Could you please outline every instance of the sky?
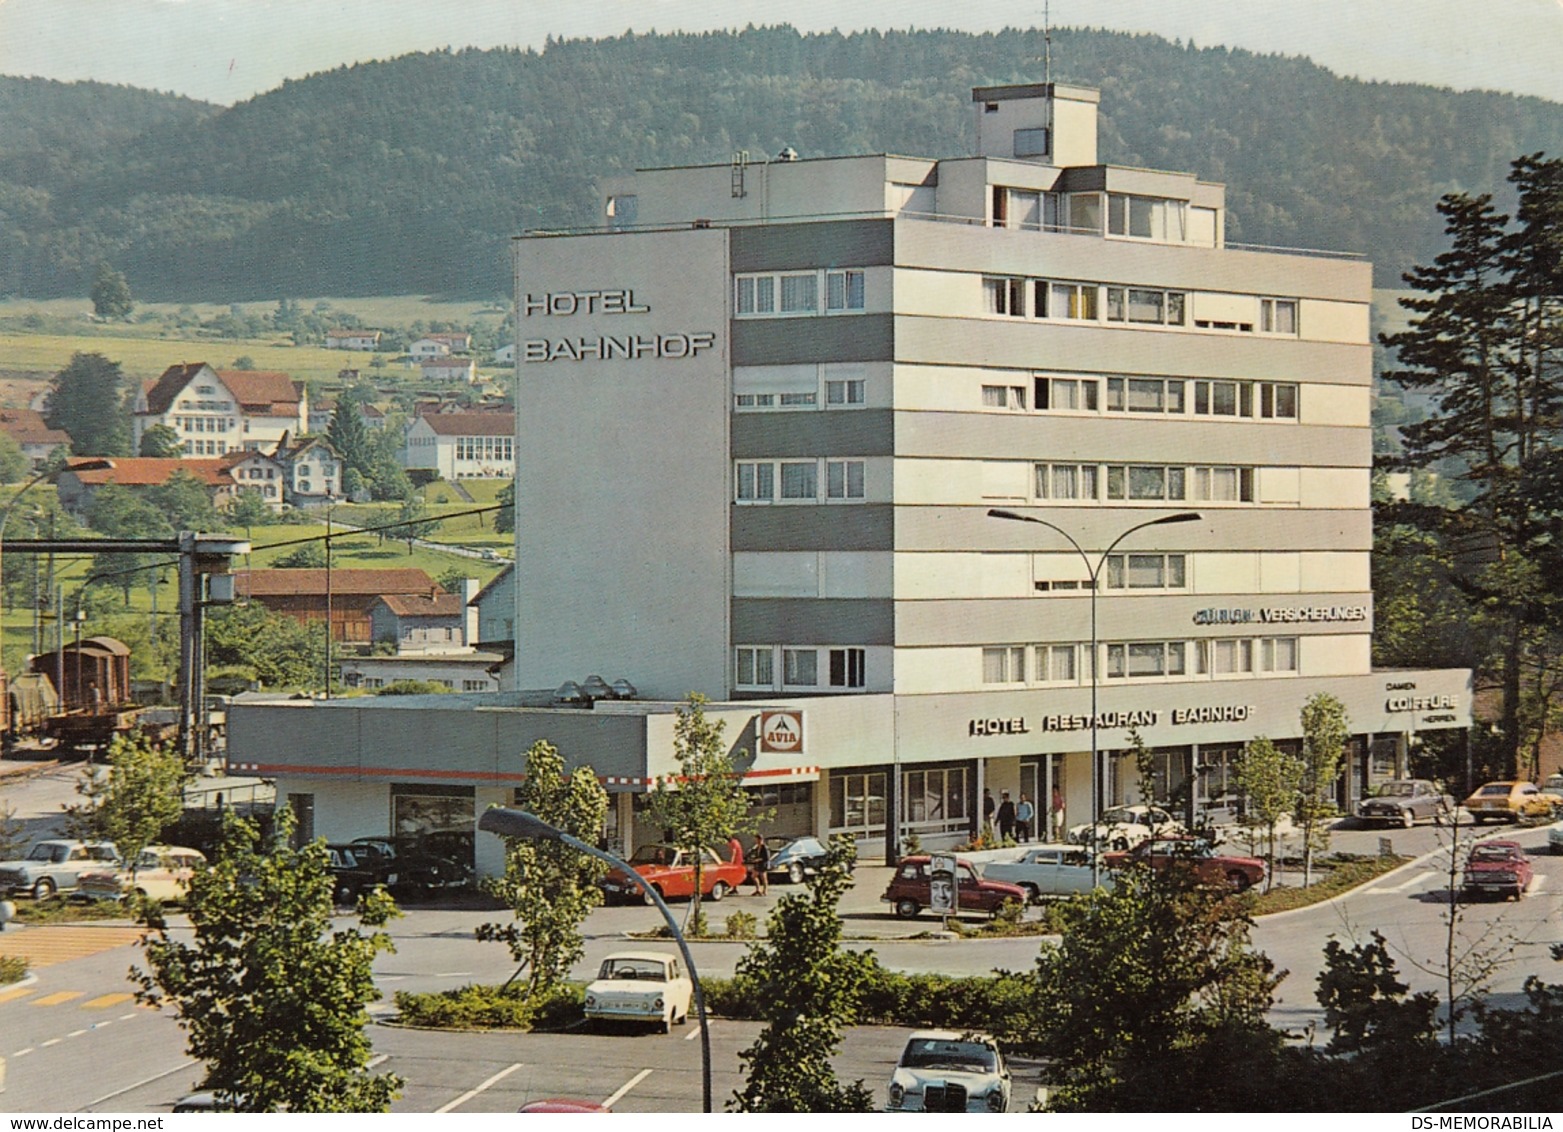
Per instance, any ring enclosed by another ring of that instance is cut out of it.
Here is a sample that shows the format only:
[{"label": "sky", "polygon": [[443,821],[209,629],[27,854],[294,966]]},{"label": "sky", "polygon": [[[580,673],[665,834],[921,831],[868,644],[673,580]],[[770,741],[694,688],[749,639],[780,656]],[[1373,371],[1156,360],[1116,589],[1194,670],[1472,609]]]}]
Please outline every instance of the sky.
[{"label": "sky", "polygon": [[[787,22],[803,31],[909,28],[949,28],[976,32],[1042,25],[1045,2],[922,0],[673,0],[105,0],[0,0],[0,74],[127,84],[230,105],[277,86],[284,80],[352,63],[447,47],[542,46],[548,36],[571,38],[609,36],[634,31],[695,31]],[[1272,53],[1306,56],[1339,74],[1369,79],[1536,95],[1563,103],[1563,0],[1163,0],[1050,0],[1053,26],[1097,26]]]}]

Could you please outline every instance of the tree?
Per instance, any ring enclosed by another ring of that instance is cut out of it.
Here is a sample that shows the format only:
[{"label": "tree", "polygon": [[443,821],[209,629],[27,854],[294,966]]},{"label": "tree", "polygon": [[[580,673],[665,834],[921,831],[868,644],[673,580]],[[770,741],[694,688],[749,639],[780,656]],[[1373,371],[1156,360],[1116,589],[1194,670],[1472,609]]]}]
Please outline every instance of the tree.
[{"label": "tree", "polygon": [[1246,820],[1265,833],[1267,870],[1266,891],[1273,885],[1275,878],[1275,848],[1277,827],[1280,820],[1293,812],[1298,802],[1304,768],[1302,759],[1286,753],[1265,737],[1258,737],[1246,745],[1237,767],[1236,784],[1247,799]]},{"label": "tree", "polygon": [[189,932],[171,930],[155,906],[144,912],[146,970],[134,970],[141,1002],[173,1005],[191,1056],[206,1063],[205,1085],[238,1111],[385,1112],[403,1084],[395,1075],[370,1075],[367,1004],[379,998],[371,969],[376,954],[395,950],[388,934],[379,930],[397,911],[391,897],[377,890],[360,898],[359,923],[375,930],[365,934],[358,925],[333,930],[333,879],[322,839],[295,850],[286,844],[292,828],[291,810],[278,812],[279,837],[275,845],[265,846],[255,824],[229,815],[215,862],[191,878],[186,899]]},{"label": "tree", "polygon": [[175,459],[182,455],[182,443],[176,430],[165,424],[155,424],[145,430],[142,435],[138,455],[145,457]]},{"label": "tree", "polygon": [[162,483],[145,489],[145,500],[179,530],[212,532],[221,529],[222,519],[212,502],[208,487],[188,471],[179,468]]},{"label": "tree", "polygon": [[141,735],[116,736],[109,746],[109,761],[106,773],[99,776],[89,762],[76,791],[85,800],[70,809],[75,828],[88,830],[94,838],[113,842],[121,855],[133,867],[142,850],[156,841],[163,830],[181,816],[183,809],[183,788],[189,776],[178,753],[171,747],[162,746]]},{"label": "tree", "polygon": [[674,726],[674,754],[679,767],[677,774],[659,776],[647,799],[647,817],[654,827],[671,831],[673,842],[695,863],[694,890],[688,918],[698,932],[701,921],[700,907],[703,878],[703,849],[725,846],[731,836],[757,830],[764,815],[752,813],[750,800],[734,763],[747,758],[748,751],[731,752],[724,738],[725,721],[707,719],[705,712],[706,697],[691,692],[687,704],[679,707]]},{"label": "tree", "polygon": [[317,622],[307,626],[285,615],[272,612],[254,602],[212,609],[205,621],[208,663],[214,668],[225,667],[238,668],[250,673],[262,685],[270,688],[312,686],[318,679],[325,652],[324,624]]},{"label": "tree", "polygon": [[234,525],[244,527],[247,532],[254,526],[267,524],[273,518],[273,514],[260,491],[254,488],[243,488],[233,498],[228,509],[228,518]]},{"label": "tree", "polygon": [[131,429],[125,405],[126,382],[119,365],[99,353],[73,353],[68,365],[52,378],[44,409],[45,418],[50,427],[64,430],[72,438],[72,450],[81,455],[124,456],[131,454]]},{"label": "tree", "polygon": [[447,685],[436,681],[406,678],[393,681],[377,689],[374,693],[379,696],[446,694],[453,690]]},{"label": "tree", "polygon": [[32,462],[23,452],[19,443],[7,433],[0,433],[0,483],[17,483],[32,471]]},{"label": "tree", "polygon": [[360,411],[360,402],[345,392],[340,398],[327,429],[326,439],[347,467],[365,476],[371,470],[372,452],[368,431]]},{"label": "tree", "polygon": [[838,913],[839,898],[852,883],[849,870],[855,853],[850,838],[833,839],[825,865],[807,881],[807,894],[788,893],[771,912],[765,940],[755,943],[737,964],[737,981],[753,989],[752,999],[762,1004],[768,1025],[739,1056],[748,1074],[745,1089],[734,1096],[734,1107],[745,1112],[873,1112],[873,1097],[860,1081],[843,1086],[830,1062],[840,1045],[844,1028],[854,1023],[872,958],[864,953],[839,948],[843,924]]},{"label": "tree", "polygon": [[397,514],[398,525],[396,531],[397,536],[406,542],[409,555],[414,552],[416,540],[424,539],[439,529],[440,519],[429,516],[427,510],[422,501],[415,496],[410,496],[403,500]]},{"label": "tree", "polygon": [[[109,538],[168,538],[175,532],[167,516],[136,490],[112,482],[95,489],[86,510],[86,517],[89,528]],[[158,555],[139,554],[101,554],[94,557],[92,579],[116,582],[121,590],[125,606],[129,605],[132,591],[143,569],[160,560]]]},{"label": "tree", "polygon": [[97,267],[90,293],[95,315],[105,319],[127,319],[132,312],[133,304],[131,291],[125,276],[106,262],[101,262]]},{"label": "tree", "polygon": [[513,478],[498,494],[496,501],[501,509],[495,513],[494,528],[497,533],[513,533],[515,528],[516,482]]},{"label": "tree", "polygon": [[1304,857],[1304,886],[1311,884],[1311,870],[1314,851],[1328,847],[1329,838],[1327,822],[1339,812],[1332,797],[1340,774],[1346,741],[1350,733],[1344,706],[1337,698],[1327,693],[1316,693],[1305,702],[1300,714],[1303,743],[1297,814],[1303,837]]},{"label": "tree", "polygon": [[309,541],[275,560],[272,565],[277,568],[323,568],[326,564],[326,554],[322,543],[318,541]]},{"label": "tree", "polygon": [[[477,939],[504,941],[515,960],[527,967],[527,994],[533,997],[545,995],[561,986],[585,953],[581,926],[588,913],[604,901],[599,883],[606,871],[604,863],[558,842],[505,838],[506,864],[504,875],[484,882],[484,890],[514,911],[511,924],[486,923],[477,928]],[[515,797],[515,806],[589,844],[597,843],[607,815],[608,798],[591,767],[579,767],[567,775],[562,754],[550,744],[540,739],[526,752],[527,774]]]}]

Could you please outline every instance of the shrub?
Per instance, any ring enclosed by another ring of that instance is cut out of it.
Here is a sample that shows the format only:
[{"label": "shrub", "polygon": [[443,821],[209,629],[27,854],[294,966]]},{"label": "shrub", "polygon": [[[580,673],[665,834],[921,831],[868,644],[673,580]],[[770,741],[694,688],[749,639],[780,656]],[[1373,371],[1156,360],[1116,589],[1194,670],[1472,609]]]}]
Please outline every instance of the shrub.
[{"label": "shrub", "polygon": [[0,955],[0,986],[18,982],[27,975],[29,960],[25,957]]},{"label": "shrub", "polygon": [[529,998],[521,985],[499,986],[471,984],[454,990],[430,993],[396,992],[395,1002],[404,1024],[439,1029],[557,1029],[580,1018],[583,1007],[583,988],[570,984],[544,996]]},{"label": "shrub", "polygon": [[724,927],[724,934],[725,938],[737,940],[751,940],[756,938],[758,921],[755,915],[739,910],[735,910],[728,915]]}]

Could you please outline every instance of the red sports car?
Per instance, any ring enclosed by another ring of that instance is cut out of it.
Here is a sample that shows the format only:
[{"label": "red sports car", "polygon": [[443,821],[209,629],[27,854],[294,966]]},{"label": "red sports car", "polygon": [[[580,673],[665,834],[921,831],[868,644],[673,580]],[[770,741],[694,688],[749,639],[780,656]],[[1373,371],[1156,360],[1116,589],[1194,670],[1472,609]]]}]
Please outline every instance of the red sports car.
[{"label": "red sports car", "polygon": [[1216,853],[1208,841],[1190,837],[1160,837],[1146,840],[1132,850],[1105,854],[1102,861],[1111,869],[1121,869],[1142,861],[1155,871],[1187,870],[1199,884],[1214,887],[1225,887],[1241,892],[1264,879],[1266,867],[1263,861],[1256,858]]},{"label": "red sports car", "polygon": [[[638,848],[628,862],[639,876],[651,884],[666,899],[692,897],[694,890],[694,862],[691,854],[674,846],[665,844],[648,844]],[[704,849],[701,871],[701,890],[703,899],[719,900],[745,882],[748,871],[741,858],[725,860],[713,849]],[[609,872],[602,883],[607,900],[642,898],[648,904],[653,902],[636,883],[621,870],[615,869]]]}]

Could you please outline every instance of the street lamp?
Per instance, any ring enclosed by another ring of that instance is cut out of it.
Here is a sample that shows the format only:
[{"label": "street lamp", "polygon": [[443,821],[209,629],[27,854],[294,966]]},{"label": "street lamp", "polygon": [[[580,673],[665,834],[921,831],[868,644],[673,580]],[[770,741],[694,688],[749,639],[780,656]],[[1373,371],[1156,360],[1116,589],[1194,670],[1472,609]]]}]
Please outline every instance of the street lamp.
[{"label": "street lamp", "polygon": [[1112,551],[1132,533],[1151,526],[1198,521],[1203,517],[1198,512],[1180,512],[1145,521],[1130,527],[1119,534],[1099,556],[1094,564],[1075,538],[1062,528],[1046,520],[1006,510],[994,508],[987,511],[988,517],[1042,525],[1061,535],[1080,556],[1087,569],[1090,594],[1090,662],[1091,804],[1090,827],[1093,886],[1100,884],[1098,829],[1101,807],[1101,769],[1099,763],[1098,723],[1099,657],[1097,606],[1099,575]]},{"label": "street lamp", "polygon": [[705,1003],[700,981],[686,941],[670,909],[654,886],[650,885],[625,861],[577,838],[526,811],[496,807],[486,811],[479,817],[477,828],[503,837],[539,841],[555,841],[602,860],[624,872],[658,908],[682,954],[691,979],[700,1030],[702,1062],[703,1113],[712,1113],[711,1055]]}]

